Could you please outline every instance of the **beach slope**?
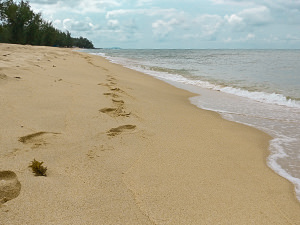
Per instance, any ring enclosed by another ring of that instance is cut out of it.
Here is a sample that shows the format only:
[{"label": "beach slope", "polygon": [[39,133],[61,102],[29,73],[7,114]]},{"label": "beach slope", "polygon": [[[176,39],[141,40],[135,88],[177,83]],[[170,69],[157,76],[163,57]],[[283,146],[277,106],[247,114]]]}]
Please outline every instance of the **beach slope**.
[{"label": "beach slope", "polygon": [[[109,62],[103,58],[72,51],[67,49],[0,44],[0,221],[0,225],[15,224],[155,224],[300,224],[300,205],[295,196],[293,185],[267,168],[268,144],[271,139],[268,135],[256,129],[222,119],[218,114],[200,109],[190,104],[188,99],[192,94],[143,74]],[[35,177],[28,165],[34,160],[43,161],[47,169],[47,176]]]}]

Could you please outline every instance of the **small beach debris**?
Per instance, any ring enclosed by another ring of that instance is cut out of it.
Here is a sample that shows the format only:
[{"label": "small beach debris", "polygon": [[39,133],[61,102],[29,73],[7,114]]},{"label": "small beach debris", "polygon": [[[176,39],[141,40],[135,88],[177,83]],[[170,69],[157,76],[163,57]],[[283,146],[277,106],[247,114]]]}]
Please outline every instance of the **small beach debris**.
[{"label": "small beach debris", "polygon": [[34,159],[31,163],[32,164],[28,166],[31,167],[33,172],[35,175],[36,176],[46,176],[47,167],[42,166],[43,162],[40,162]]}]

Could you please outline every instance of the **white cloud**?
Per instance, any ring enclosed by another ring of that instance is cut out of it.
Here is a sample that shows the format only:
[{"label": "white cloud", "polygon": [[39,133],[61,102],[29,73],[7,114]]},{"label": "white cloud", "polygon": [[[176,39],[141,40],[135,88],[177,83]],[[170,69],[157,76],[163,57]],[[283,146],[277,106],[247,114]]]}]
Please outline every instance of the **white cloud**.
[{"label": "white cloud", "polygon": [[226,16],[224,17],[227,22],[232,26],[239,26],[243,24],[244,19],[241,17],[235,14],[233,14],[229,16],[228,15],[224,15]]},{"label": "white cloud", "polygon": [[30,3],[37,4],[39,4],[44,5],[44,4],[48,5],[57,4],[58,2],[58,0],[31,0]]},{"label": "white cloud", "polygon": [[150,9],[121,9],[109,11],[106,14],[106,18],[108,19],[113,17],[117,17],[127,15],[137,15],[156,16],[162,16],[165,18],[169,18],[176,15],[180,13],[175,9],[167,9],[154,8]]},{"label": "white cloud", "polygon": [[174,18],[168,21],[158,20],[153,23],[152,24],[153,32],[155,36],[156,37],[160,39],[165,38],[172,30],[173,32],[174,26],[175,26],[180,24],[179,20],[178,20]]},{"label": "white cloud", "polygon": [[249,33],[246,38],[246,40],[250,40],[255,38],[256,37],[255,34],[251,33]]},{"label": "white cloud", "polygon": [[153,0],[137,0],[136,3],[137,6],[139,7],[152,4]]},{"label": "white cloud", "polygon": [[256,25],[261,25],[269,23],[271,19],[270,9],[264,6],[254,8],[246,9],[242,11],[238,14],[240,17],[244,19],[244,20],[247,24]]},{"label": "white cloud", "polygon": [[267,6],[271,8],[282,10],[293,10],[297,9],[299,13],[300,9],[300,0],[209,0],[215,4],[231,5],[242,6]]},{"label": "white cloud", "polygon": [[227,43],[232,42],[232,38],[230,37],[227,38],[223,40],[226,44]]},{"label": "white cloud", "polygon": [[88,12],[102,12],[106,11],[107,8],[114,7],[119,7],[122,5],[119,1],[109,0],[83,0],[85,1],[80,1],[80,3],[78,7],[81,11]]},{"label": "white cloud", "polygon": [[[183,46],[192,41],[196,46],[203,41],[215,41],[220,43],[231,42],[233,47],[238,42],[242,47],[242,43],[248,43],[247,47],[256,42],[265,43],[264,37],[270,39],[271,34],[279,39],[272,38],[272,43],[296,43],[295,46],[299,49],[299,41],[300,33],[298,28],[300,23],[300,0],[191,0],[181,1],[165,0],[161,1],[157,0],[29,0],[31,5],[35,12],[41,11],[44,19],[52,21],[54,26],[62,30],[68,30],[74,35],[81,35],[90,38],[99,45],[106,43],[130,42],[130,46],[135,46],[134,41],[140,40],[139,44],[147,47],[152,46],[156,46],[155,42],[165,38],[168,40],[167,44],[172,43],[177,46],[181,37],[184,41],[178,45]],[[86,19],[87,15],[90,19]]]},{"label": "white cloud", "polygon": [[[91,22],[87,21],[78,21],[71,19],[65,19],[62,21],[62,25],[65,30],[69,30],[71,32],[78,32],[89,31],[93,30],[97,28],[97,26],[93,25]],[[60,21],[56,21],[57,24]]]},{"label": "white cloud", "polygon": [[245,0],[211,0],[211,2],[215,3],[213,4],[218,4],[233,5],[254,5],[255,3],[255,1]]},{"label": "white cloud", "polygon": [[239,31],[249,30],[254,29],[255,26],[260,26],[265,25],[271,22],[272,18],[271,17],[270,11],[267,7],[263,6],[252,8],[251,8],[243,10],[237,13],[238,14],[225,15],[224,18],[227,22],[234,30]]},{"label": "white cloud", "polygon": [[120,9],[116,10],[108,11],[106,14],[106,19],[113,18],[111,17],[116,17],[128,14],[134,14],[132,13],[138,14],[142,14],[143,12],[143,10],[127,9]]},{"label": "white cloud", "polygon": [[106,26],[104,26],[97,30],[94,35],[97,37],[101,37],[103,39],[107,40],[112,43],[117,43],[111,45],[115,46],[121,46],[119,45],[125,42],[125,43],[134,42],[138,41],[142,36],[139,31],[138,27],[135,20],[134,19],[120,20],[114,19],[110,19],[105,22],[107,22]]},{"label": "white cloud", "polygon": [[286,40],[291,41],[300,41],[300,37],[298,36],[293,35],[289,34],[286,35]]},{"label": "white cloud", "polygon": [[298,9],[299,11],[300,7],[300,0],[264,0],[263,2],[267,5],[273,8],[284,9]]},{"label": "white cloud", "polygon": [[233,37],[229,37],[225,39],[223,39],[223,42],[228,43],[233,42],[237,42],[235,43],[240,42],[240,43],[247,42],[248,42],[256,38],[256,35],[252,33],[248,33],[250,34],[245,35],[247,36],[234,38]]},{"label": "white cloud", "polygon": [[108,20],[108,22],[107,23],[110,28],[114,29],[119,28],[119,24],[120,25],[118,20]]},{"label": "white cloud", "polygon": [[107,26],[108,24],[108,26],[98,30],[97,31],[95,35],[104,39],[111,43],[115,43],[110,46],[110,47],[115,46],[119,46],[123,44],[121,43],[132,43],[136,42],[143,37],[142,36],[141,34],[140,34],[137,26],[135,20],[130,20],[119,22],[121,21],[115,20],[109,20]]},{"label": "white cloud", "polygon": [[[171,9],[152,8],[150,9],[121,9],[108,11],[106,14],[106,19],[111,20],[124,16],[134,16],[133,18],[141,16],[145,17],[159,17],[159,19],[156,19],[151,25],[154,36],[159,39],[165,38],[171,31],[173,31],[175,26],[180,25],[184,26],[184,18],[183,13],[175,9]],[[127,30],[128,32],[132,32],[132,30],[137,29],[136,21],[130,25],[131,24],[126,24],[122,23],[122,30]]]},{"label": "white cloud", "polygon": [[204,14],[205,15],[198,16],[195,20],[195,21],[197,25],[195,26],[199,26],[201,31],[201,36],[204,37],[208,37],[213,35],[219,30],[221,26],[224,22],[223,18],[218,15],[214,15]]},{"label": "white cloud", "polygon": [[90,13],[97,12],[105,12],[108,8],[119,7],[123,4],[121,0],[67,0],[31,0],[30,2],[32,6],[35,11],[42,11],[45,15],[57,13],[63,11],[72,12],[80,14]]}]

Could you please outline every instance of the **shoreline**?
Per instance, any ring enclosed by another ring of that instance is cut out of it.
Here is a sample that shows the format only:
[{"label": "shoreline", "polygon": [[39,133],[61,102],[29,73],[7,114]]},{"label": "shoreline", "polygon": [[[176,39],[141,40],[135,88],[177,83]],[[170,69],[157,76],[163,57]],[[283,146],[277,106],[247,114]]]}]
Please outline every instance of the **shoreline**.
[{"label": "shoreline", "polygon": [[[241,97],[241,93],[237,94],[233,94],[229,91],[222,88],[216,84],[209,83],[205,83],[204,88],[201,80],[194,80],[172,71],[165,73],[164,70],[168,71],[168,68],[151,71],[143,66],[153,64],[150,57],[150,62],[145,64],[145,58],[149,58],[144,52],[141,56],[137,50],[139,57],[138,63],[132,60],[131,56],[132,52],[127,56],[129,61],[125,60],[128,53],[120,52],[120,58],[115,55],[117,53],[90,51],[85,50],[84,52],[103,57],[113,63],[118,64],[133,70],[144,73],[159,80],[161,80],[177,88],[182,89],[195,94],[196,96],[189,98],[190,102],[198,107],[198,108],[216,112],[221,115],[223,119],[243,124],[247,126],[253,127],[266,133],[272,137],[268,149],[270,153],[266,161],[267,164],[273,171],[289,181],[295,186],[296,197],[300,202],[300,191],[299,186],[300,184],[299,175],[293,165],[298,165],[297,157],[293,157],[293,161],[284,161],[292,156],[293,150],[296,154],[298,145],[297,140],[300,138],[296,135],[298,131],[297,126],[293,126],[291,122],[285,123],[289,118],[293,118],[294,124],[298,124],[299,118],[296,112],[290,112],[298,104],[293,101],[276,102],[276,104],[267,104],[256,96],[254,102],[250,95]],[[260,94],[270,100],[267,96],[273,95],[262,91]],[[237,90],[229,85],[229,90]],[[154,54],[151,49],[149,55]],[[283,105],[289,106],[288,107],[283,109]],[[242,91],[242,93],[246,91],[249,94],[247,89]],[[276,116],[271,112],[277,112]],[[163,61],[160,63],[164,64],[167,62]],[[285,96],[277,95],[281,98]],[[287,171],[293,171],[293,174]],[[290,136],[293,132],[295,135]],[[249,114],[245,111],[250,111]],[[291,143],[292,138],[294,141]],[[173,67],[171,64],[169,67]],[[159,71],[163,71],[161,74]]]},{"label": "shoreline", "polygon": [[[256,129],[225,120],[219,114],[198,108],[190,103],[189,99],[193,94],[146,75],[109,62],[104,58],[62,49],[0,44],[1,51],[6,52],[12,56],[1,56],[0,72],[2,76],[0,81],[1,101],[1,122],[6,129],[1,128],[0,137],[3,149],[1,153],[0,170],[10,170],[16,173],[22,186],[20,196],[2,205],[0,209],[0,219],[7,224],[37,223],[72,224],[80,224],[83,220],[88,224],[195,224],[203,223],[218,224],[296,224],[300,222],[300,205],[293,190],[293,185],[270,169],[266,163],[270,136]],[[34,157],[45,162],[49,173],[47,178],[34,177],[28,168],[28,164]],[[25,144],[17,141],[19,137],[38,132],[46,132]]]}]

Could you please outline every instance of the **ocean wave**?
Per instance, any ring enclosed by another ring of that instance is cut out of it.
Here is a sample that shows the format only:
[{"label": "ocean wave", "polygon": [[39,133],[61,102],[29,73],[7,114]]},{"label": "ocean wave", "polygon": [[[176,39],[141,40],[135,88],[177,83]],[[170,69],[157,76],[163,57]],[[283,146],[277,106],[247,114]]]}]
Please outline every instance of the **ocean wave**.
[{"label": "ocean wave", "polygon": [[230,87],[228,86],[224,87],[219,85],[213,84],[207,81],[195,80],[191,80],[184,77],[180,75],[175,74],[171,74],[160,72],[156,72],[144,70],[140,72],[143,72],[152,75],[156,77],[168,80],[182,83],[201,87],[223,92],[228,94],[232,94],[238,96],[243,97],[264,103],[273,104],[290,107],[293,108],[300,108],[300,103],[299,101],[290,99],[281,94],[273,93],[260,92],[256,91],[254,92],[247,90],[239,88]]},{"label": "ocean wave", "polygon": [[274,93],[258,92],[257,91],[253,92],[246,90],[245,90],[238,88],[226,87],[222,87],[224,88],[219,88],[219,90],[225,93],[233,94],[241,97],[245,97],[251,99],[256,100],[256,101],[270,104],[274,104],[295,108],[300,108],[300,102],[295,100],[289,99],[283,95],[281,94]]},{"label": "ocean wave", "polygon": [[[275,93],[271,93],[255,91],[250,91],[245,89],[227,86],[222,86],[217,84],[213,84],[207,81],[197,80],[192,80],[185,77],[176,73],[176,70],[158,67],[149,67],[133,63],[133,62],[125,58],[113,57],[108,56],[104,53],[93,53],[96,55],[102,56],[114,63],[123,65],[125,67],[142,72],[160,79],[176,82],[197,86],[222,92],[235,95],[240,97],[244,97],[250,99],[260,102],[269,104],[273,104],[295,108],[300,108],[300,101],[295,100],[287,97],[281,94]],[[183,70],[181,72],[187,73],[187,71]]]}]

